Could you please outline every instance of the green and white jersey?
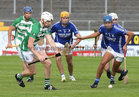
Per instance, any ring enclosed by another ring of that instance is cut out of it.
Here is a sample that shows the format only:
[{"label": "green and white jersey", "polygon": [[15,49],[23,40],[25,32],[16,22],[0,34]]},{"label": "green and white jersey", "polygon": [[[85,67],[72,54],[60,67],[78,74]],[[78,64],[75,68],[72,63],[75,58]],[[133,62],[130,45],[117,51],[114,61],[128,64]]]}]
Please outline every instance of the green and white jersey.
[{"label": "green and white jersey", "polygon": [[22,49],[20,50],[27,51],[28,51],[28,41],[29,37],[31,37],[35,39],[34,43],[34,47],[36,45],[38,41],[42,38],[44,38],[45,35],[49,35],[50,33],[49,28],[42,28],[41,23],[39,22],[37,23],[35,23],[32,27],[31,33],[25,37],[25,38],[21,44],[20,48]]},{"label": "green and white jersey", "polygon": [[29,21],[27,23],[24,19],[24,16],[22,16],[18,18],[14,20],[15,21],[11,24],[15,27],[15,38],[19,40],[20,41],[19,44],[22,42],[27,35],[28,34],[31,32],[32,25],[37,22],[36,21],[35,19],[31,17]]}]

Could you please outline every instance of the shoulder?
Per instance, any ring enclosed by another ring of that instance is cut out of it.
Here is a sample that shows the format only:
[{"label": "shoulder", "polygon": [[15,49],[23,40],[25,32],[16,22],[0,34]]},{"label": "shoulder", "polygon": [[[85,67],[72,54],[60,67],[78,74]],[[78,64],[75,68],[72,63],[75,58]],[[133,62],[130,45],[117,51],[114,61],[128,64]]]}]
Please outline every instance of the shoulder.
[{"label": "shoulder", "polygon": [[113,26],[116,31],[124,31],[124,28],[116,25]]},{"label": "shoulder", "polygon": [[105,27],[103,23],[100,27],[104,27],[103,28]]},{"label": "shoulder", "polygon": [[70,20],[68,25],[72,28],[78,30],[77,28],[74,24],[74,22],[73,24]]},{"label": "shoulder", "polygon": [[60,26],[60,21],[59,21],[55,23],[52,27],[56,27]]},{"label": "shoulder", "polygon": [[40,27],[40,23],[38,22],[37,21],[34,25],[33,23],[32,30],[36,32],[39,31]]},{"label": "shoulder", "polygon": [[36,23],[36,21],[32,16],[30,20],[31,21],[34,23]]},{"label": "shoulder", "polygon": [[122,28],[123,28],[120,24],[116,24],[117,27]]},{"label": "shoulder", "polygon": [[20,17],[14,20],[14,22],[19,22],[23,20],[23,16],[20,16]]},{"label": "shoulder", "polygon": [[105,28],[104,24],[102,24],[99,29],[104,29]]},{"label": "shoulder", "polygon": [[76,27],[73,22],[69,21],[69,23],[68,24],[73,27]]}]

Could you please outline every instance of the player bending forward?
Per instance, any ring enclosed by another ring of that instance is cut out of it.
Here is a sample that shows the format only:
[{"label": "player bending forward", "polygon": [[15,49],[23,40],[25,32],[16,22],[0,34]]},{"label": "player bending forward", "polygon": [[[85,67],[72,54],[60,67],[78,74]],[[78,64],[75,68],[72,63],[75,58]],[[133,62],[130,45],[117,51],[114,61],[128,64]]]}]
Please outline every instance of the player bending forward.
[{"label": "player bending forward", "polygon": [[[51,13],[47,12],[43,12],[41,16],[41,21],[37,23],[35,23],[32,27],[32,29],[30,35],[27,35],[24,40],[21,44],[20,46],[21,50],[22,57],[21,58],[26,64],[26,65],[28,69],[25,70],[21,73],[17,73],[15,76],[16,79],[19,85],[19,86],[24,87],[25,87],[25,85],[23,81],[23,78],[27,76],[35,75],[36,73],[36,69],[35,64],[29,65],[27,64],[29,63],[39,59],[44,66],[45,83],[44,89],[49,90],[56,90],[56,88],[50,84],[50,78],[51,68],[52,62],[48,59],[49,60],[45,60],[45,59],[47,56],[45,52],[40,50],[38,43],[37,45],[37,41],[38,41],[42,38],[46,37],[49,42],[50,45],[54,48],[56,47],[54,42],[52,38],[51,37],[48,27],[50,26],[53,19],[53,15]],[[55,51],[56,55],[58,52],[56,49]]]},{"label": "player bending forward", "polygon": [[[105,66],[108,62],[114,58],[114,62],[111,73],[111,77],[110,84],[114,84],[114,77],[119,67],[124,59],[124,49],[126,52],[127,48],[127,45],[134,35],[133,32],[127,31],[121,28],[121,29],[116,27],[113,23],[112,21],[112,17],[109,15],[105,16],[104,17],[104,25],[103,25],[99,28],[99,32],[94,33],[90,35],[83,37],[78,37],[78,39],[83,39],[94,38],[100,35],[101,34],[103,34],[103,38],[104,37],[106,42],[108,45],[107,50],[102,59],[97,71],[97,73],[95,81],[91,86],[91,88],[96,88],[100,80],[100,78],[103,72],[103,70]],[[125,43],[125,35],[128,35],[127,41]],[[123,77],[124,78],[125,74]]]}]

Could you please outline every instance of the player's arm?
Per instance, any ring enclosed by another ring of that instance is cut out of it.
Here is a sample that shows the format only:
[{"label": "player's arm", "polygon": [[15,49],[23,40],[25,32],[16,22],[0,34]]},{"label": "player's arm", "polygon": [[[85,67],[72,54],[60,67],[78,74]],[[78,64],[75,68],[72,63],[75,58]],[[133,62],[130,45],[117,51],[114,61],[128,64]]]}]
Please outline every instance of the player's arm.
[{"label": "player's arm", "polygon": [[[80,44],[78,43],[82,40],[78,39],[74,42],[75,43],[71,45],[70,48],[72,49],[78,44]],[[81,37],[80,33],[79,33],[74,36],[78,37]]]},{"label": "player's arm", "polygon": [[[99,39],[99,36],[98,36],[96,37],[95,38],[95,42],[93,46],[96,50],[97,47],[97,43]],[[98,32],[95,28],[94,30],[94,33]]]},{"label": "player's arm", "polygon": [[35,40],[34,38],[30,37],[29,38],[28,43],[28,47],[31,52],[41,61],[44,61],[45,60],[45,56],[40,55],[35,49],[33,44]]},{"label": "player's arm", "polygon": [[8,33],[8,43],[6,47],[7,48],[12,48],[11,40],[12,32],[13,30],[14,32],[15,28],[12,24],[9,28]]},{"label": "player's arm", "polygon": [[46,37],[46,39],[52,48],[54,48],[55,53],[58,53],[58,49],[57,49],[53,39],[52,38],[50,34],[49,35],[45,35]]},{"label": "player's arm", "polygon": [[131,39],[133,38],[134,34],[133,32],[129,31],[127,31],[127,36],[128,36],[125,44],[123,48],[124,52],[125,51],[127,50],[127,46]]},{"label": "player's arm", "polygon": [[95,33],[94,33],[90,35],[82,37],[77,37],[77,39],[81,39],[82,40],[92,38],[94,38],[100,35],[100,34],[101,33],[97,32]]}]

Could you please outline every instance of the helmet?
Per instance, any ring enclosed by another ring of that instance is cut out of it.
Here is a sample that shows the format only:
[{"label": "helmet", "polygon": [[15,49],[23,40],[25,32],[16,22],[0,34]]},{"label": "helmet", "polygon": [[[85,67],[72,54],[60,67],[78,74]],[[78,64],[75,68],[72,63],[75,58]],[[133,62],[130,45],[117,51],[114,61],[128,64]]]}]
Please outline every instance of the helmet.
[{"label": "helmet", "polygon": [[46,11],[42,13],[41,16],[41,20],[44,19],[44,22],[53,20],[53,15],[50,13]]},{"label": "helmet", "polygon": [[103,18],[104,22],[112,22],[112,16],[108,15],[104,16],[104,20]]},{"label": "helmet", "polygon": [[24,8],[24,13],[27,12],[32,12],[32,8],[28,6],[27,6],[25,7]]},{"label": "helmet", "polygon": [[62,11],[60,15],[60,17],[69,17],[70,15],[69,16],[69,12],[65,11]]},{"label": "helmet", "polygon": [[116,13],[111,13],[108,15],[112,16],[112,19],[118,19],[118,17]]}]

